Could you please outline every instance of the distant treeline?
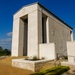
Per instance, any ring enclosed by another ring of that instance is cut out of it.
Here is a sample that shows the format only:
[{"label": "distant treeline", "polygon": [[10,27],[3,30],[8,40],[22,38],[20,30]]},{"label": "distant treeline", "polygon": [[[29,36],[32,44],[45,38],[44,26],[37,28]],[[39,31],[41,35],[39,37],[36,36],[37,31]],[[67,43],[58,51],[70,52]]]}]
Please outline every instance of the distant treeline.
[{"label": "distant treeline", "polygon": [[11,55],[11,51],[7,49],[3,49],[0,45],[0,56],[6,56]]}]

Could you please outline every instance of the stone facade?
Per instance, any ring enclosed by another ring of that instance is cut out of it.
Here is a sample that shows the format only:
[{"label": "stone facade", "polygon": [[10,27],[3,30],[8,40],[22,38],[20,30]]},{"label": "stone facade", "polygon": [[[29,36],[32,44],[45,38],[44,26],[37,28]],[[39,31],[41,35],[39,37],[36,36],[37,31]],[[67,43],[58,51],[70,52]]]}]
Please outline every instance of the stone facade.
[{"label": "stone facade", "polygon": [[[40,4],[39,3],[35,3],[27,6],[25,6],[15,14],[14,13],[13,27],[13,31],[12,46],[12,56],[21,56],[25,55],[30,56],[38,56],[39,58],[39,54],[42,55],[38,52],[40,52],[40,48],[39,45],[42,44],[42,45],[44,44],[53,43],[55,44],[53,49],[52,49],[56,54],[52,57],[55,57],[58,52],[61,56],[62,54],[66,55],[67,47],[66,42],[69,41],[73,41],[73,32],[71,27],[69,26],[64,22],[57,17],[44,7]],[[46,49],[47,51],[47,48]]]}]

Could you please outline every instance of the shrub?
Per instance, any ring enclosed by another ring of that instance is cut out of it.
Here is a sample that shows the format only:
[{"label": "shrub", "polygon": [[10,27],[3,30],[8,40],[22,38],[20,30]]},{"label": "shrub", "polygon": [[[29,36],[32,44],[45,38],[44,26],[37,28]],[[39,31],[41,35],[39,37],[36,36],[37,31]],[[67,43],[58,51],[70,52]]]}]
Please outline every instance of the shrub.
[{"label": "shrub", "polygon": [[52,72],[53,73],[49,73],[43,75],[56,75],[56,74]]},{"label": "shrub", "polygon": [[[53,75],[59,75],[69,70],[70,68],[67,66],[56,66],[58,67],[54,67],[43,72],[43,74],[49,75],[50,74],[51,75],[55,74]],[[47,73],[48,73],[48,74],[47,74]]]},{"label": "shrub", "polygon": [[25,57],[25,60],[28,60],[29,57]]},{"label": "shrub", "polygon": [[57,75],[59,75],[69,70],[70,68],[66,66],[62,66],[62,67],[54,73]]},{"label": "shrub", "polygon": [[45,57],[40,58],[43,59],[45,59]]},{"label": "shrub", "polygon": [[70,68],[67,66],[56,66],[58,67],[54,67],[44,71],[32,74],[33,75],[60,75],[69,70]]},{"label": "shrub", "polygon": [[32,60],[38,60],[37,56],[33,56]]},{"label": "shrub", "polygon": [[68,56],[64,56],[64,59],[68,59]]}]

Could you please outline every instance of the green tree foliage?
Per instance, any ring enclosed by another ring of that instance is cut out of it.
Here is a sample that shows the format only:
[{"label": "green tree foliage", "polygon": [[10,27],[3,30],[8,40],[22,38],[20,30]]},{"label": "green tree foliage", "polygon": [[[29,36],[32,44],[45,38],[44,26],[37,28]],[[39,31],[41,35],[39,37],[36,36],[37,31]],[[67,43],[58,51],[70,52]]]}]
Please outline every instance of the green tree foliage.
[{"label": "green tree foliage", "polygon": [[11,51],[7,49],[3,49],[0,45],[0,56],[6,56],[11,54]]},{"label": "green tree foliage", "polygon": [[0,51],[4,50],[3,49],[0,45]]}]

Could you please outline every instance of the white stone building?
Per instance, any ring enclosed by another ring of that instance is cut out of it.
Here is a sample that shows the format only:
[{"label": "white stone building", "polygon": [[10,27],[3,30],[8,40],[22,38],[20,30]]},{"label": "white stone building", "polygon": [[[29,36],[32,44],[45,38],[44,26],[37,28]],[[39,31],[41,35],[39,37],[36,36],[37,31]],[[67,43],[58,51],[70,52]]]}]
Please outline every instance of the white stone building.
[{"label": "white stone building", "polygon": [[32,4],[25,6],[19,10],[19,11],[14,14],[13,25],[13,30],[12,45],[12,56],[32,56],[45,57],[50,59],[54,59],[55,58],[57,53],[61,55],[64,54],[62,55],[66,55],[67,50],[67,46],[66,42],[69,41],[73,41],[73,29],[60,19],[51,12],[48,10],[43,6],[39,3],[35,3],[33,4]]}]

